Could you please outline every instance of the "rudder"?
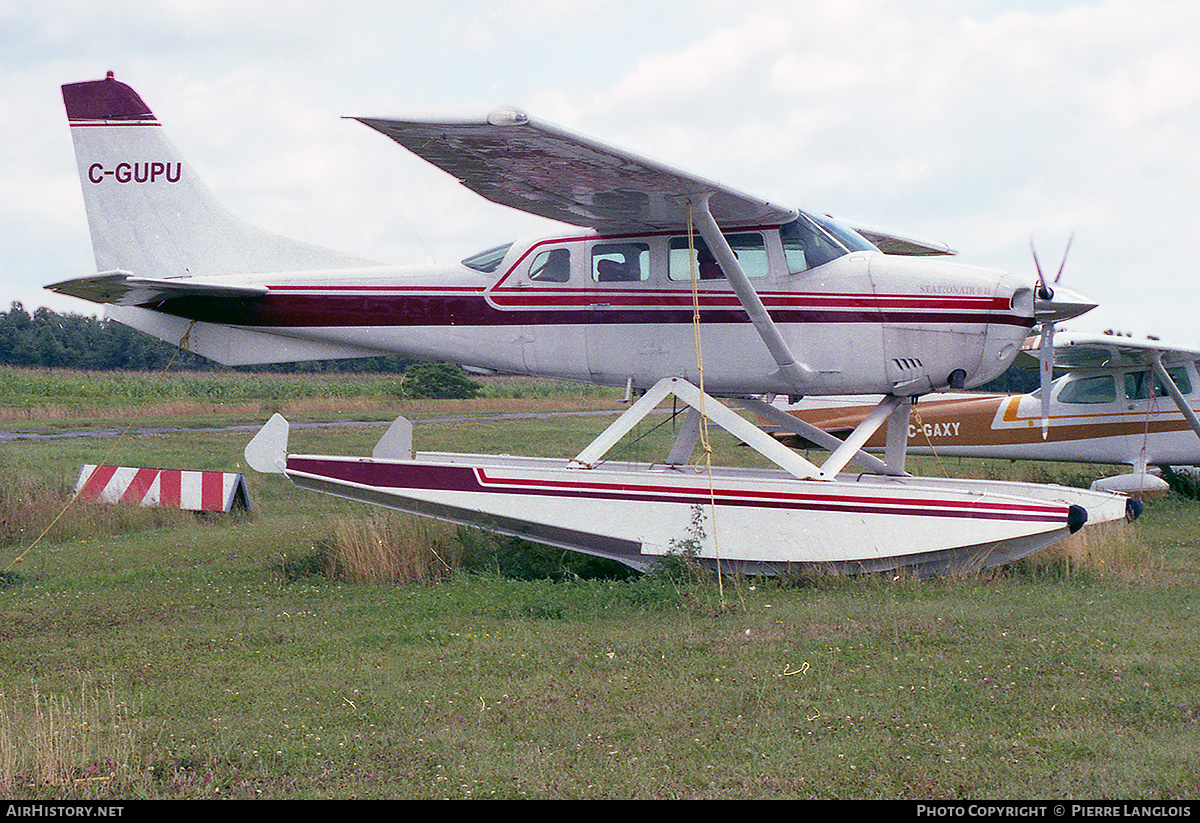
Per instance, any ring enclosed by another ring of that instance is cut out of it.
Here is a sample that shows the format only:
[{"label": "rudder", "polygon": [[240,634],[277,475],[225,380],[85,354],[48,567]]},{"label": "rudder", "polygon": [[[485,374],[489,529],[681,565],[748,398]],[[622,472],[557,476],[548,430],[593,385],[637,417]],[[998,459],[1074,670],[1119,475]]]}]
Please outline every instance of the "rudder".
[{"label": "rudder", "polygon": [[210,192],[166,136],[157,118],[131,87],[115,80],[111,71],[104,80],[63,85],[62,92],[72,134],[98,272],[119,270],[150,278],[197,277],[374,266],[374,262],[288,238],[250,225],[231,214]]}]

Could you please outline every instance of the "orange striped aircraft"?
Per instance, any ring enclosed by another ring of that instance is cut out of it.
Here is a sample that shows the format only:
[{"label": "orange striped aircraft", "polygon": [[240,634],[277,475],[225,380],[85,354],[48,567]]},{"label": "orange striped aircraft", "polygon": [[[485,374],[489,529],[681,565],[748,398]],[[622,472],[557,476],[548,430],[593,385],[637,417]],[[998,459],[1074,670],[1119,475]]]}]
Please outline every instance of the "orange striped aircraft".
[{"label": "orange striped aircraft", "polygon": [[[1168,486],[1156,470],[1164,466],[1200,466],[1200,351],[1167,347],[1154,339],[1140,340],[1114,334],[1090,335],[1059,333],[1054,346],[1054,369],[1065,372],[1046,388],[1051,392],[1044,434],[1041,389],[1029,394],[944,393],[926,395],[913,405],[908,424],[908,453],[1130,465],[1132,473],[1098,480],[1092,488],[1134,494],[1162,491]],[[805,423],[841,438],[854,429],[875,404],[870,396],[835,398],[806,398],[794,403],[778,401],[773,406]],[[1016,364],[1037,366],[1038,339],[1029,338]],[[864,444],[867,449],[883,450],[885,442],[883,432],[877,432]],[[786,438],[787,421],[773,415],[768,425]]]}]

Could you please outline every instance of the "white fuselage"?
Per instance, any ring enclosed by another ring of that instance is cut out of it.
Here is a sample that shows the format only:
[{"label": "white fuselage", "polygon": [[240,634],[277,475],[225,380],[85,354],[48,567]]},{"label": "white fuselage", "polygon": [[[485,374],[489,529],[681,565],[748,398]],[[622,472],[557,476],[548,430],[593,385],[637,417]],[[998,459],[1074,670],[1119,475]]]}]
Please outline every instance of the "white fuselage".
[{"label": "white fuselage", "polygon": [[[739,231],[762,237],[761,261],[746,260],[758,294],[798,360],[811,369],[811,380],[799,388],[784,379],[726,280],[693,278],[671,255],[670,246],[684,243],[678,234],[558,237],[513,244],[491,272],[465,266],[372,268],[237,277],[239,283],[266,286],[265,296],[237,301],[188,295],[144,307],[195,325],[189,338],[192,350],[232,365],[292,358],[308,342],[336,357],[339,348],[451,361],[489,369],[644,389],[665,375],[681,376],[715,394],[763,393],[806,394],[878,393],[919,394],[946,387],[957,369],[963,386],[979,385],[1006,370],[1033,322],[1030,286],[1008,276],[928,258],[895,257],[875,252],[851,252],[816,267],[792,273],[775,228]],[[607,280],[601,264],[613,247],[635,247],[641,259],[637,279]],[[205,346],[206,327],[238,329],[248,334],[221,349]],[[144,311],[117,310],[117,319],[155,331]],[[543,261],[558,260],[549,280]]]}]

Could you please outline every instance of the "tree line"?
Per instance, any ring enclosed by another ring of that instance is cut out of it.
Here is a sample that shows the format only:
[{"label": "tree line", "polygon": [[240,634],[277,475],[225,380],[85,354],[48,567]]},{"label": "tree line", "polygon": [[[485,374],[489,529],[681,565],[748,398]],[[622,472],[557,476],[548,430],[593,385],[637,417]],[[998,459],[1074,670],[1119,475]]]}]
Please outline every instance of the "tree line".
[{"label": "tree line", "polygon": [[[174,346],[116,322],[78,314],[60,314],[42,306],[30,314],[20,302],[14,302],[9,311],[0,315],[0,365],[111,371],[160,371],[170,366],[171,370],[209,370],[223,367],[201,356],[179,350]],[[413,364],[412,360],[394,356],[318,361],[245,367],[257,371],[320,373],[402,373]],[[980,390],[1019,393],[1031,391],[1038,386],[1037,370],[1013,368]]]},{"label": "tree line", "polygon": [[[175,346],[114,321],[78,314],[61,314],[42,306],[30,314],[20,302],[13,302],[9,311],[0,314],[0,364],[10,366],[111,371],[157,371],[165,369],[187,371],[210,370],[223,367],[204,357],[180,350]],[[306,372],[402,372],[414,361],[394,356],[322,361],[253,367],[257,371]]]}]

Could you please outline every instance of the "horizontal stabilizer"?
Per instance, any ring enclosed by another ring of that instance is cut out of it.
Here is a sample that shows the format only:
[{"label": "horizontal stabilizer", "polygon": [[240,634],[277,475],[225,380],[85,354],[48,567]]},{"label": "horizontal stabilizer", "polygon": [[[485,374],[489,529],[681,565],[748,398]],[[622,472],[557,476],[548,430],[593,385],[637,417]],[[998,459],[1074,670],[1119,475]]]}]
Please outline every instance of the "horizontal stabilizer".
[{"label": "horizontal stabilizer", "polygon": [[113,271],[91,276],[74,279],[46,286],[50,290],[96,303],[123,306],[141,306],[168,298],[186,296],[203,296],[254,297],[267,294],[267,288],[260,286],[235,285],[187,278],[175,279],[157,279],[137,277],[128,272]]}]

